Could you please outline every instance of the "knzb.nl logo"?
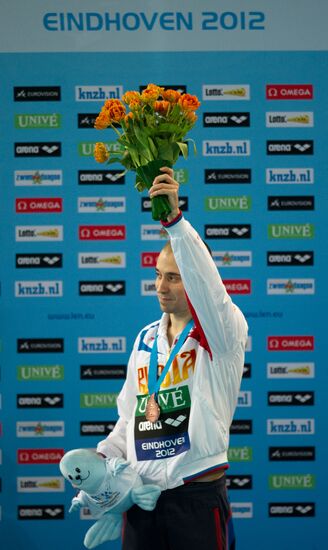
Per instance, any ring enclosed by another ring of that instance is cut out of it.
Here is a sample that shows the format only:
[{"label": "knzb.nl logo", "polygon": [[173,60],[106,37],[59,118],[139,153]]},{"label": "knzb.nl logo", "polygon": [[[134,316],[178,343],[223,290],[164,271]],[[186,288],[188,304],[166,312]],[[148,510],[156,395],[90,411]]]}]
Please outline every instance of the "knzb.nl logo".
[{"label": "knzb.nl logo", "polygon": [[314,418],[294,418],[282,419],[267,419],[267,435],[313,435],[315,432]]},{"label": "knzb.nl logo", "polygon": [[102,85],[98,86],[75,86],[75,101],[103,101],[107,99],[121,99],[123,92],[123,85],[117,85],[105,86]]}]

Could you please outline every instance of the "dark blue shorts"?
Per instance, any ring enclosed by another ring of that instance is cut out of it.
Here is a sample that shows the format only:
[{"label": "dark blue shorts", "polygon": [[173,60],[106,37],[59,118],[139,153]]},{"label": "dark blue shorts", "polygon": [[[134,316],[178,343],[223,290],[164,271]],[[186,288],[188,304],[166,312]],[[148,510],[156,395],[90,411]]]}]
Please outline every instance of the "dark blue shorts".
[{"label": "dark blue shorts", "polygon": [[235,550],[235,544],[230,505],[227,496],[225,474],[220,479],[209,482],[194,482],[169,490],[163,491],[158,500],[155,510],[148,512],[135,505],[126,513],[122,550]]}]

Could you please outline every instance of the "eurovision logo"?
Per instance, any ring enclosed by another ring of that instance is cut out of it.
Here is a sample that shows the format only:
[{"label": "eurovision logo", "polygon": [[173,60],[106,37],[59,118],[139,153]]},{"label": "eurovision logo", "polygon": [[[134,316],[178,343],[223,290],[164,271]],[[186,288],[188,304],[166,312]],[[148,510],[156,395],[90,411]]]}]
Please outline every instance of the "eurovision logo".
[{"label": "eurovision logo", "polygon": [[289,210],[287,211],[295,210],[314,210],[314,196],[311,195],[307,196],[298,196],[295,195],[291,196],[267,196],[267,206],[268,210],[273,211]]},{"label": "eurovision logo", "polygon": [[222,85],[223,84],[212,85],[204,84],[202,87],[202,96],[203,100],[226,100],[230,101],[243,100],[250,100],[250,86],[242,84]]},{"label": "eurovision logo", "polygon": [[80,365],[80,379],[83,380],[97,379],[101,380],[108,379],[125,379],[126,375],[126,365],[115,365]]},{"label": "eurovision logo", "polygon": [[34,338],[30,339],[20,338],[17,341],[17,353],[64,353],[64,338]]},{"label": "eurovision logo", "polygon": [[24,102],[29,101],[61,101],[61,86],[15,86],[14,89],[14,101]]},{"label": "eurovision logo", "polygon": [[236,183],[241,184],[250,184],[252,179],[251,174],[251,169],[205,169],[205,184],[234,184]]},{"label": "eurovision logo", "polygon": [[315,460],[315,446],[281,446],[279,447],[269,447],[269,461],[311,461]]}]

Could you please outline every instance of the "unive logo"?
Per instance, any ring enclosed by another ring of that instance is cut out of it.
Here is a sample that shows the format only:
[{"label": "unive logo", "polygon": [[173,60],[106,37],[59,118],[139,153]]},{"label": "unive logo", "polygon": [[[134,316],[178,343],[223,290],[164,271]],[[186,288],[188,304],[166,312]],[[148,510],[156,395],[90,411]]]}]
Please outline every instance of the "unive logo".
[{"label": "unive logo", "polygon": [[15,157],[61,157],[61,142],[16,142],[14,145],[14,149]]},{"label": "unive logo", "polygon": [[267,435],[313,435],[315,432],[315,423],[313,418],[290,418],[284,419],[281,418],[277,419],[267,419]]},{"label": "unive logo", "polygon": [[225,112],[207,112],[203,114],[203,127],[250,127],[250,112],[237,112],[233,113]]},{"label": "unive logo", "polygon": [[272,295],[307,295],[311,295],[315,294],[315,283],[314,279],[298,279],[295,278],[291,279],[267,279],[267,294]]},{"label": "unive logo", "polygon": [[64,479],[61,477],[45,477],[17,477],[17,492],[22,493],[51,492],[64,492],[65,488]]},{"label": "unive logo", "polygon": [[282,446],[280,447],[269,447],[269,461],[311,461],[315,460],[315,446]]},{"label": "unive logo", "polygon": [[204,84],[202,87],[202,96],[203,100],[226,100],[230,101],[237,100],[250,100],[250,86],[241,84],[221,85],[223,84],[212,85]]},{"label": "unive logo", "polygon": [[126,197],[106,197],[105,199],[96,197],[78,197],[78,212],[83,213],[124,213],[126,210]]},{"label": "unive logo", "polygon": [[249,211],[251,208],[251,196],[242,196],[215,196],[205,197],[205,211]]},{"label": "unive logo", "polygon": [[251,169],[240,169],[205,169],[205,184],[234,184],[236,183],[241,184],[250,184],[252,179],[251,174]]},{"label": "unive logo", "polygon": [[314,210],[314,196],[268,196],[267,200],[268,210]]},{"label": "unive logo", "polygon": [[268,351],[314,351],[314,336],[291,336],[287,336],[268,336],[267,341],[267,347]]},{"label": "unive logo", "polygon": [[218,224],[205,224],[205,239],[214,239],[218,238],[223,239],[247,239],[251,238],[251,225],[249,224],[239,225],[241,224],[228,224],[224,225]]},{"label": "unive logo", "polygon": [[272,517],[315,517],[315,503],[311,502],[282,502],[280,503],[269,503],[269,516]]},{"label": "unive logo", "polygon": [[102,102],[108,99],[121,99],[123,92],[123,85],[102,85],[98,86],[92,85],[90,86],[75,86],[75,100],[80,102],[81,101],[95,101]]},{"label": "unive logo", "polygon": [[243,251],[235,250],[233,251],[212,251],[212,257],[215,263],[219,267],[251,267],[252,263],[252,251]]},{"label": "unive logo", "polygon": [[314,251],[267,251],[267,265],[272,266],[306,266],[314,264]]},{"label": "unive logo", "polygon": [[244,447],[229,447],[228,454],[228,461],[231,462],[249,462],[253,460],[253,451],[252,447],[246,446],[242,446]]},{"label": "unive logo", "polygon": [[126,225],[79,225],[79,240],[125,240],[126,236]]},{"label": "unive logo", "polygon": [[27,101],[61,101],[61,86],[19,86],[14,87],[14,101],[26,102]]},{"label": "unive logo", "polygon": [[267,168],[266,171],[266,184],[314,184],[314,168]]},{"label": "unive logo", "polygon": [[253,517],[253,503],[251,502],[231,502],[231,506],[232,514],[233,518],[245,519],[249,519]]},{"label": "unive logo", "polygon": [[125,281],[96,281],[79,281],[79,296],[118,296],[125,295]]},{"label": "unive logo", "polygon": [[266,127],[313,127],[314,123],[313,118],[313,112],[266,112]]},{"label": "unive logo", "polygon": [[38,297],[48,298],[59,297],[63,297],[63,281],[15,281],[15,297],[20,298],[25,297],[29,298]]},{"label": "unive logo", "polygon": [[168,239],[168,234],[164,227],[160,226],[161,225],[149,224],[142,224],[141,227],[141,240],[164,240]]},{"label": "unive logo", "polygon": [[[78,143],[78,152],[79,156],[86,157],[92,157],[94,156],[94,152],[95,146],[97,142],[82,142]],[[111,142],[106,141],[104,143],[110,153],[123,153],[124,151],[124,147],[119,143],[115,141],[111,141]]]},{"label": "unive logo", "polygon": [[42,254],[16,254],[16,268],[59,268],[63,267],[63,256],[61,253],[57,254],[53,253],[44,253]]},{"label": "unive logo", "polygon": [[61,115],[58,113],[44,113],[42,114],[16,114],[14,118],[15,129],[56,129],[61,127]]},{"label": "unive logo", "polygon": [[313,155],[314,147],[313,140],[267,140],[267,155]]},{"label": "unive logo", "polygon": [[89,252],[85,253],[78,253],[78,268],[99,268],[103,269],[114,268],[126,268],[126,254],[122,252]]},{"label": "unive logo", "polygon": [[266,98],[270,100],[309,100],[313,99],[313,84],[270,84],[266,86]]},{"label": "unive logo", "polygon": [[203,156],[250,156],[250,140],[232,140],[228,141],[220,140],[203,140],[202,152]]},{"label": "unive logo", "polygon": [[115,408],[116,406],[117,398],[119,394],[117,393],[81,393],[80,396],[80,408]]},{"label": "unive logo", "polygon": [[268,237],[275,239],[286,239],[290,238],[305,239],[312,239],[314,236],[314,224],[307,223],[303,224],[294,224],[270,224],[268,227]]},{"label": "unive logo", "polygon": [[15,203],[16,213],[22,214],[33,213],[61,213],[63,209],[63,198],[54,197],[52,198],[16,198]]},{"label": "unive logo", "polygon": [[64,421],[39,421],[20,421],[16,422],[16,437],[37,437],[41,438],[46,437],[64,437]]},{"label": "unive logo", "polygon": [[78,170],[78,185],[109,185],[113,184],[117,185],[121,185],[125,183],[125,177],[124,173],[120,170]]},{"label": "unive logo", "polygon": [[126,338],[121,336],[116,337],[78,337],[78,353],[126,353]]},{"label": "unive logo", "polygon": [[64,380],[64,365],[18,365],[17,368],[17,380],[20,381],[60,381]]},{"label": "unive logo", "polygon": [[63,241],[63,225],[38,225],[36,226],[15,226],[15,236],[16,242],[22,242],[45,241]]},{"label": "unive logo", "polygon": [[301,489],[314,489],[316,485],[316,480],[314,474],[274,474],[269,476],[269,489],[279,490],[286,489],[290,489],[294,490]]},{"label": "unive logo", "polygon": [[267,365],[267,378],[290,378],[295,379],[314,378],[315,374],[315,366],[314,362],[268,362]]},{"label": "unive logo", "polygon": [[15,186],[61,186],[63,182],[62,170],[44,170],[40,169],[38,170],[15,170],[14,175],[14,180]]}]

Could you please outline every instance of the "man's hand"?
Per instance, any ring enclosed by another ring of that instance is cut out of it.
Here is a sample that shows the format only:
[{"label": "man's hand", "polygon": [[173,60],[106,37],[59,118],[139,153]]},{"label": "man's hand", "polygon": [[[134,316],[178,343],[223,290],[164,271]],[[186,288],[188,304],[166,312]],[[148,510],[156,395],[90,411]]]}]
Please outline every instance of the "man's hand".
[{"label": "man's hand", "polygon": [[178,182],[172,177],[174,173],[172,168],[167,167],[163,167],[159,170],[163,173],[159,175],[154,179],[152,187],[149,190],[149,194],[150,198],[161,195],[167,195],[170,205],[171,209],[171,213],[167,217],[168,223],[178,216],[179,212],[179,198],[178,194],[179,186]]}]

